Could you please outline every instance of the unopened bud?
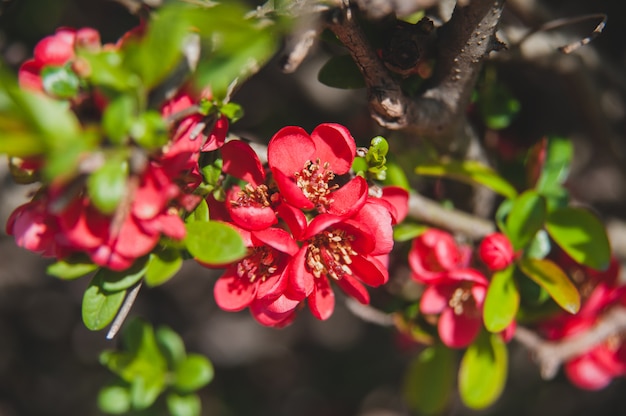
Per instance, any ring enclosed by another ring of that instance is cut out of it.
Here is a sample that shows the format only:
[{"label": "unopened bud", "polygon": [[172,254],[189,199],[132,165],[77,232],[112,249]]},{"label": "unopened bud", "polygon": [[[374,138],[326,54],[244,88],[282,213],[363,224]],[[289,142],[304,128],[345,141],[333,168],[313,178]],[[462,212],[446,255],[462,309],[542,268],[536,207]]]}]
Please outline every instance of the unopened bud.
[{"label": "unopened bud", "polygon": [[512,263],[515,255],[513,248],[508,238],[504,234],[498,233],[492,233],[484,238],[479,247],[478,252],[480,258],[491,271],[497,271],[505,268]]}]

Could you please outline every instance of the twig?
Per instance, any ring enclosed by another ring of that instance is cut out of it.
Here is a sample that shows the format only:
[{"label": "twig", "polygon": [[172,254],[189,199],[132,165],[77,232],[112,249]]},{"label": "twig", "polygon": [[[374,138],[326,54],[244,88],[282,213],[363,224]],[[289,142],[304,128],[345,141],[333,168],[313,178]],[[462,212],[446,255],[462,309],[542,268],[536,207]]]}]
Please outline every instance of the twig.
[{"label": "twig", "polygon": [[142,285],[142,282],[140,281],[133,287],[126,297],[106,336],[106,339],[113,339],[119,331],[130,311],[132,307]]},{"label": "twig", "polygon": [[626,307],[616,306],[605,313],[595,326],[575,336],[556,342],[545,340],[529,329],[522,327],[517,327],[514,338],[531,352],[540,369],[541,376],[545,379],[552,379],[562,364],[588,351],[594,347],[606,341],[613,336],[619,335],[626,330]]},{"label": "twig", "polygon": [[393,315],[380,311],[368,305],[364,305],[351,298],[346,298],[346,306],[354,315],[362,319],[363,321],[375,324],[381,326],[385,326],[389,327],[395,325]]}]

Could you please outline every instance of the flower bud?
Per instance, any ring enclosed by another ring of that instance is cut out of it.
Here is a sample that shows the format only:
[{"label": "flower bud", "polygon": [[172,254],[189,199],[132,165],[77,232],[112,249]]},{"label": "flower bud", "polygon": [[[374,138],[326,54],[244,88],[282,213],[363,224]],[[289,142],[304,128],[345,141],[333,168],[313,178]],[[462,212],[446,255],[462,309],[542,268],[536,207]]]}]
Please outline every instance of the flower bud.
[{"label": "flower bud", "polygon": [[492,233],[484,238],[479,247],[478,252],[480,258],[491,271],[497,271],[506,268],[514,260],[514,250],[508,238],[504,235],[500,233]]}]

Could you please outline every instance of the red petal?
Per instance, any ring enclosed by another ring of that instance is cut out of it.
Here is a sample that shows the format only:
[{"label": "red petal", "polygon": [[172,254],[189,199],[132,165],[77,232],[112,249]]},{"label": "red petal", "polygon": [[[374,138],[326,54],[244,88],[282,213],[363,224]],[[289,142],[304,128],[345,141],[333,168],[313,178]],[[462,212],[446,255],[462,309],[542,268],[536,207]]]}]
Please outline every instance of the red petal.
[{"label": "red petal", "polygon": [[369,229],[375,243],[375,245],[370,254],[375,255],[387,254],[392,250],[394,243],[393,239],[392,218],[390,213],[383,205],[376,203],[371,203],[371,198],[353,218],[354,220],[364,225]]},{"label": "red petal", "polygon": [[289,126],[281,129],[273,136],[268,145],[268,164],[272,170],[278,170],[290,177],[303,169],[307,161],[312,161],[317,156],[315,144],[311,138],[304,129],[294,126]]},{"label": "red petal", "polygon": [[394,209],[390,211],[394,220],[394,224],[402,222],[406,217],[408,213],[408,208],[409,194],[407,190],[398,186],[385,186],[382,190],[382,195],[381,199],[388,202]]},{"label": "red petal", "polygon": [[315,277],[307,270],[305,265],[306,259],[305,259],[308,248],[308,245],[304,244],[292,259],[289,265],[289,286],[287,290],[289,296],[294,299],[299,300],[303,299],[309,296],[314,289]]},{"label": "red petal", "polygon": [[146,234],[137,223],[132,216],[128,216],[122,225],[114,241],[109,243],[113,248],[113,251],[117,252],[126,257],[133,258],[140,257],[150,252],[158,242],[159,234],[157,233]]},{"label": "red petal", "polygon": [[368,193],[368,186],[366,180],[359,176],[357,176],[331,194],[333,200],[328,209],[328,213],[339,216],[346,217],[350,216],[361,209],[365,203]]},{"label": "red petal", "polygon": [[481,285],[486,286],[488,285],[488,281],[484,275],[478,271],[474,269],[468,268],[461,269],[453,270],[449,271],[446,275],[446,280],[461,281],[467,281],[474,282]]},{"label": "red petal", "polygon": [[449,285],[428,285],[422,295],[420,302],[420,311],[425,314],[439,314],[447,307],[450,298],[456,287]]},{"label": "red petal", "polygon": [[292,176],[288,176],[279,170],[275,169],[272,169],[273,177],[280,191],[281,195],[286,202],[297,208],[308,210],[313,209],[315,206],[304,194],[295,182]]},{"label": "red petal", "polygon": [[456,315],[451,308],[446,308],[440,316],[438,324],[438,332],[441,339],[444,344],[452,348],[462,348],[471,344],[478,334],[482,327],[482,317],[470,317],[464,314]]},{"label": "red petal", "polygon": [[389,277],[387,268],[375,258],[370,256],[365,257],[360,255],[351,256],[352,264],[349,265],[355,276],[369,286],[376,287],[386,283]]},{"label": "red petal", "polygon": [[292,256],[298,252],[299,248],[297,244],[290,234],[284,230],[277,228],[269,228],[264,230],[253,232],[252,236],[267,245],[283,253],[286,253]]},{"label": "red petal", "polygon": [[347,294],[359,302],[363,304],[369,304],[370,300],[369,294],[367,290],[358,280],[353,277],[349,275],[345,275],[335,283]]},{"label": "red petal", "polygon": [[18,78],[20,87],[27,89],[38,91],[43,91],[43,87],[42,80],[40,74],[42,68],[41,64],[38,63],[33,59],[24,62],[20,67],[18,73]]},{"label": "red petal", "polygon": [[55,35],[45,37],[45,38],[38,42],[34,49],[34,59],[39,63],[43,65],[62,65],[74,57],[74,42],[75,36],[73,32],[72,32],[66,30],[57,32]]},{"label": "red petal", "polygon": [[276,215],[271,207],[259,206],[233,207],[229,198],[227,203],[227,207],[231,218],[234,223],[240,227],[252,231],[257,231],[267,229],[278,222]]},{"label": "red petal", "polygon": [[330,163],[330,168],[335,174],[340,175],[347,173],[350,169],[356,153],[356,144],[354,139],[347,128],[341,125],[332,123],[319,124],[310,135],[315,144],[316,152],[315,156],[320,159],[322,165],[326,162]]},{"label": "red petal", "polygon": [[59,216],[59,224],[62,229],[64,238],[73,246],[80,249],[89,249],[94,248],[102,244],[104,240],[108,238],[111,219],[90,208],[87,201],[83,199],[75,199]]},{"label": "red petal", "polygon": [[217,150],[223,146],[228,132],[229,124],[228,118],[222,115],[216,122],[206,141],[202,146],[201,151],[205,152]]},{"label": "red petal", "polygon": [[214,288],[214,295],[217,305],[222,309],[228,311],[238,311],[243,309],[250,305],[255,298],[258,284],[252,283],[248,280],[240,277],[236,274],[236,266],[228,269],[216,282]]},{"label": "red petal", "polygon": [[312,294],[308,298],[309,307],[312,313],[317,319],[324,320],[328,319],[331,316],[334,309],[335,297],[328,281],[324,276],[319,278],[315,279],[315,288]]},{"label": "red petal", "polygon": [[299,303],[284,296],[282,296],[270,304],[262,302],[256,301],[251,304],[250,310],[254,318],[263,325],[273,327],[283,327],[292,322],[295,317],[296,309]]},{"label": "red petal", "polygon": [[223,172],[250,183],[255,186],[263,184],[265,180],[265,175],[262,164],[253,149],[245,142],[238,140],[232,140],[222,146],[221,151],[223,159]]},{"label": "red petal", "polygon": [[134,258],[126,257],[117,252],[112,251],[111,247],[107,245],[102,245],[92,250],[89,254],[93,262],[101,266],[117,271],[121,271],[130,268],[136,259]]},{"label": "red petal", "polygon": [[267,301],[275,299],[281,296],[287,287],[289,282],[288,270],[283,261],[283,264],[278,266],[279,268],[275,274],[267,278],[258,284],[258,290],[256,295],[257,299]]},{"label": "red petal", "polygon": [[597,363],[590,354],[585,354],[566,363],[564,367],[565,373],[572,383],[583,389],[592,390],[599,390],[609,385],[613,376]]},{"label": "red petal", "polygon": [[295,239],[298,240],[302,239],[302,236],[307,227],[307,219],[304,213],[299,209],[287,203],[280,203],[277,208],[277,212],[280,217],[284,220],[292,234]]}]

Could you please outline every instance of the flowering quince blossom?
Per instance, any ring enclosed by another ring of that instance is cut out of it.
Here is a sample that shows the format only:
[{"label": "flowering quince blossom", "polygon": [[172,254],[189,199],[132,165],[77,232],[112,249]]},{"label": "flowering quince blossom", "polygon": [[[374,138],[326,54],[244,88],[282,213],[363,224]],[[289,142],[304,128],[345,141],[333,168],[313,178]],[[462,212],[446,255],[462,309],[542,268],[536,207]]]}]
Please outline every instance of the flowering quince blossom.
[{"label": "flowering quince blossom", "polygon": [[409,254],[409,261],[412,271],[412,278],[416,281],[427,285],[420,302],[420,311],[425,314],[439,315],[437,326],[439,335],[444,344],[453,348],[460,348],[468,346],[476,338],[482,327],[482,310],[488,285],[487,279],[478,271],[468,267],[470,256],[466,249],[458,247],[452,236],[448,233],[435,229],[429,229],[414,240],[412,248]]},{"label": "flowering quince blossom", "polygon": [[515,256],[513,248],[508,238],[503,233],[493,233],[486,236],[479,245],[478,254],[483,263],[492,271],[502,270],[509,266],[513,261]]},{"label": "flowering quince blossom", "polygon": [[43,86],[41,76],[41,72],[46,66],[57,67],[63,66],[72,60],[75,56],[75,49],[77,46],[89,48],[100,48],[100,35],[95,29],[89,28],[84,28],[76,30],[71,28],[60,28],[52,35],[46,37],[37,43],[34,49],[34,54],[33,58],[24,62],[19,69],[18,74],[18,79],[21,87],[38,91],[43,91]]},{"label": "flowering quince blossom", "polygon": [[300,127],[290,126],[283,128],[274,135],[268,145],[268,163],[283,199],[289,204],[299,209],[308,210],[348,217],[362,207],[367,197],[368,187],[364,178],[356,176],[340,187],[333,182],[336,176],[348,173],[355,158],[356,146],[354,139],[345,127],[337,124],[327,123],[316,127],[310,135]]},{"label": "flowering quince blossom", "polygon": [[[616,285],[619,272],[619,264],[614,257],[607,271],[600,272],[578,265],[579,278],[583,278],[581,290],[585,297],[580,311],[575,315],[563,313],[540,325],[540,329],[549,341],[560,341],[575,337],[583,333],[600,322],[603,314],[611,308],[619,305],[626,306],[626,286]],[[595,346],[583,354],[575,357],[565,363],[564,370],[566,375],[572,383],[583,389],[592,390],[598,390],[607,386],[613,378],[626,376],[626,344],[621,335],[616,335]],[[575,262],[564,256],[562,258],[568,270],[573,270]]]}]

